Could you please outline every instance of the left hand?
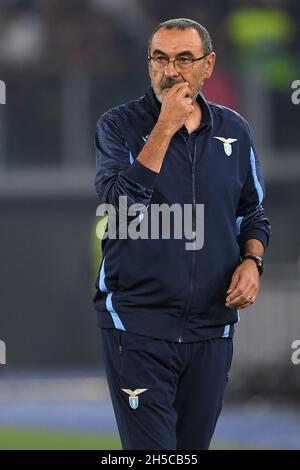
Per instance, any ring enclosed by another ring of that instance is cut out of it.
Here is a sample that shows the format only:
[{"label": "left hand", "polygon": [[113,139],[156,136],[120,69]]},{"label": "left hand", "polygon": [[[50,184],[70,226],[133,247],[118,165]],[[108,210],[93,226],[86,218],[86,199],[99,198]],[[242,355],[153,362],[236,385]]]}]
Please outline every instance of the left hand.
[{"label": "left hand", "polygon": [[259,290],[259,273],[256,264],[251,260],[247,259],[242,262],[236,269],[233,274],[232,278],[227,294],[225,306],[228,307],[244,308],[248,307],[254,303],[258,294]]}]

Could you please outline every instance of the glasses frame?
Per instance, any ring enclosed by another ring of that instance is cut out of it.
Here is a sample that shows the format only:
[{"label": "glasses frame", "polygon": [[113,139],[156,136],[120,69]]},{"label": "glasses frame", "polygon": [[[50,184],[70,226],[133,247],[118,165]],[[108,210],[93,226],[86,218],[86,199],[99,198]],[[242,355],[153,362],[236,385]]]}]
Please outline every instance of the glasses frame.
[{"label": "glasses frame", "polygon": [[[193,68],[195,62],[201,60],[205,58],[211,54],[211,52],[209,52],[198,58],[187,57],[192,61],[192,67],[190,68]],[[176,61],[179,59],[177,58],[166,58],[168,62],[162,67],[162,70],[168,66],[169,66],[170,62],[173,62],[174,67],[178,72],[178,70],[176,67]],[[157,63],[155,59],[149,53],[148,55],[148,60],[149,62],[152,60],[156,63]]]}]

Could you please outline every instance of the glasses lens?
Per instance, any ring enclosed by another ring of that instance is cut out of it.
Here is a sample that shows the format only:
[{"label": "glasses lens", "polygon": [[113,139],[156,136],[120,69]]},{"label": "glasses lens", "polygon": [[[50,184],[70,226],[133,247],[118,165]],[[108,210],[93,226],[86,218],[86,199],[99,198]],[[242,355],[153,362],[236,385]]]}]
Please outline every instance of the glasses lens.
[{"label": "glasses lens", "polygon": [[192,67],[193,63],[193,60],[190,58],[185,57],[181,57],[177,59],[176,58],[175,64],[176,62],[176,68],[179,70],[188,70]]},{"label": "glasses lens", "polygon": [[[193,61],[191,58],[185,57],[181,57],[179,58],[178,58],[173,61],[174,67],[178,70],[187,70],[191,69],[193,65]],[[169,59],[166,59],[168,58],[161,56],[157,56],[159,57],[154,57],[152,60],[153,66],[158,70],[163,70],[169,63]]]},{"label": "glasses lens", "polygon": [[166,67],[168,63],[168,59],[164,57],[160,56],[153,58],[153,65],[158,69],[162,69]]}]

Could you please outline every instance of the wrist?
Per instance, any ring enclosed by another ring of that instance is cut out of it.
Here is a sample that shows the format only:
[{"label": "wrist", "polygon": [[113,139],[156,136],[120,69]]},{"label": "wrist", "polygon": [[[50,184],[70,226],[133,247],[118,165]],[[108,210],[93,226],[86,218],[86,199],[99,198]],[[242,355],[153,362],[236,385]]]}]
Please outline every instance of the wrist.
[{"label": "wrist", "polygon": [[155,131],[156,129],[159,135],[160,136],[166,139],[171,139],[175,133],[177,131],[172,130],[172,128],[170,128],[169,124],[166,123],[162,121],[158,120],[155,126]]},{"label": "wrist", "polygon": [[252,254],[245,254],[243,258],[243,261],[249,260],[256,264],[256,266],[258,270],[260,277],[263,273],[264,269],[264,265],[262,257],[259,256],[251,253]]},{"label": "wrist", "polygon": [[247,256],[255,256],[260,258],[263,259],[263,256],[260,254],[254,251],[252,251],[248,250],[247,252],[246,250],[243,256],[244,259]]}]

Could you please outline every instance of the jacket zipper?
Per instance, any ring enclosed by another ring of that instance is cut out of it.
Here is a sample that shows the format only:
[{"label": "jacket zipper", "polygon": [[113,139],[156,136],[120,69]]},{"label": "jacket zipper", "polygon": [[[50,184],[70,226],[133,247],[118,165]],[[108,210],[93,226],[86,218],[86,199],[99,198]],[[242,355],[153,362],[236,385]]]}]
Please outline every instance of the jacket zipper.
[{"label": "jacket zipper", "polygon": [[117,332],[118,338],[118,349],[120,354],[122,354],[123,349],[122,345],[121,336],[121,331],[118,330]]},{"label": "jacket zipper", "polygon": [[[183,136],[182,136],[185,142],[188,152],[189,158],[191,162],[192,172],[192,192],[193,196],[192,207],[192,228],[193,234],[196,230],[196,204],[195,181],[195,172],[196,150],[196,141],[195,139],[194,151],[194,155],[192,160],[189,148]],[[189,310],[191,306],[194,286],[194,279],[195,269],[196,255],[195,250],[192,250],[192,266],[189,287],[190,287],[189,291],[190,291],[186,309],[185,309],[181,326],[180,333],[178,340],[178,342],[183,342],[183,337],[182,335],[186,317]]]}]

